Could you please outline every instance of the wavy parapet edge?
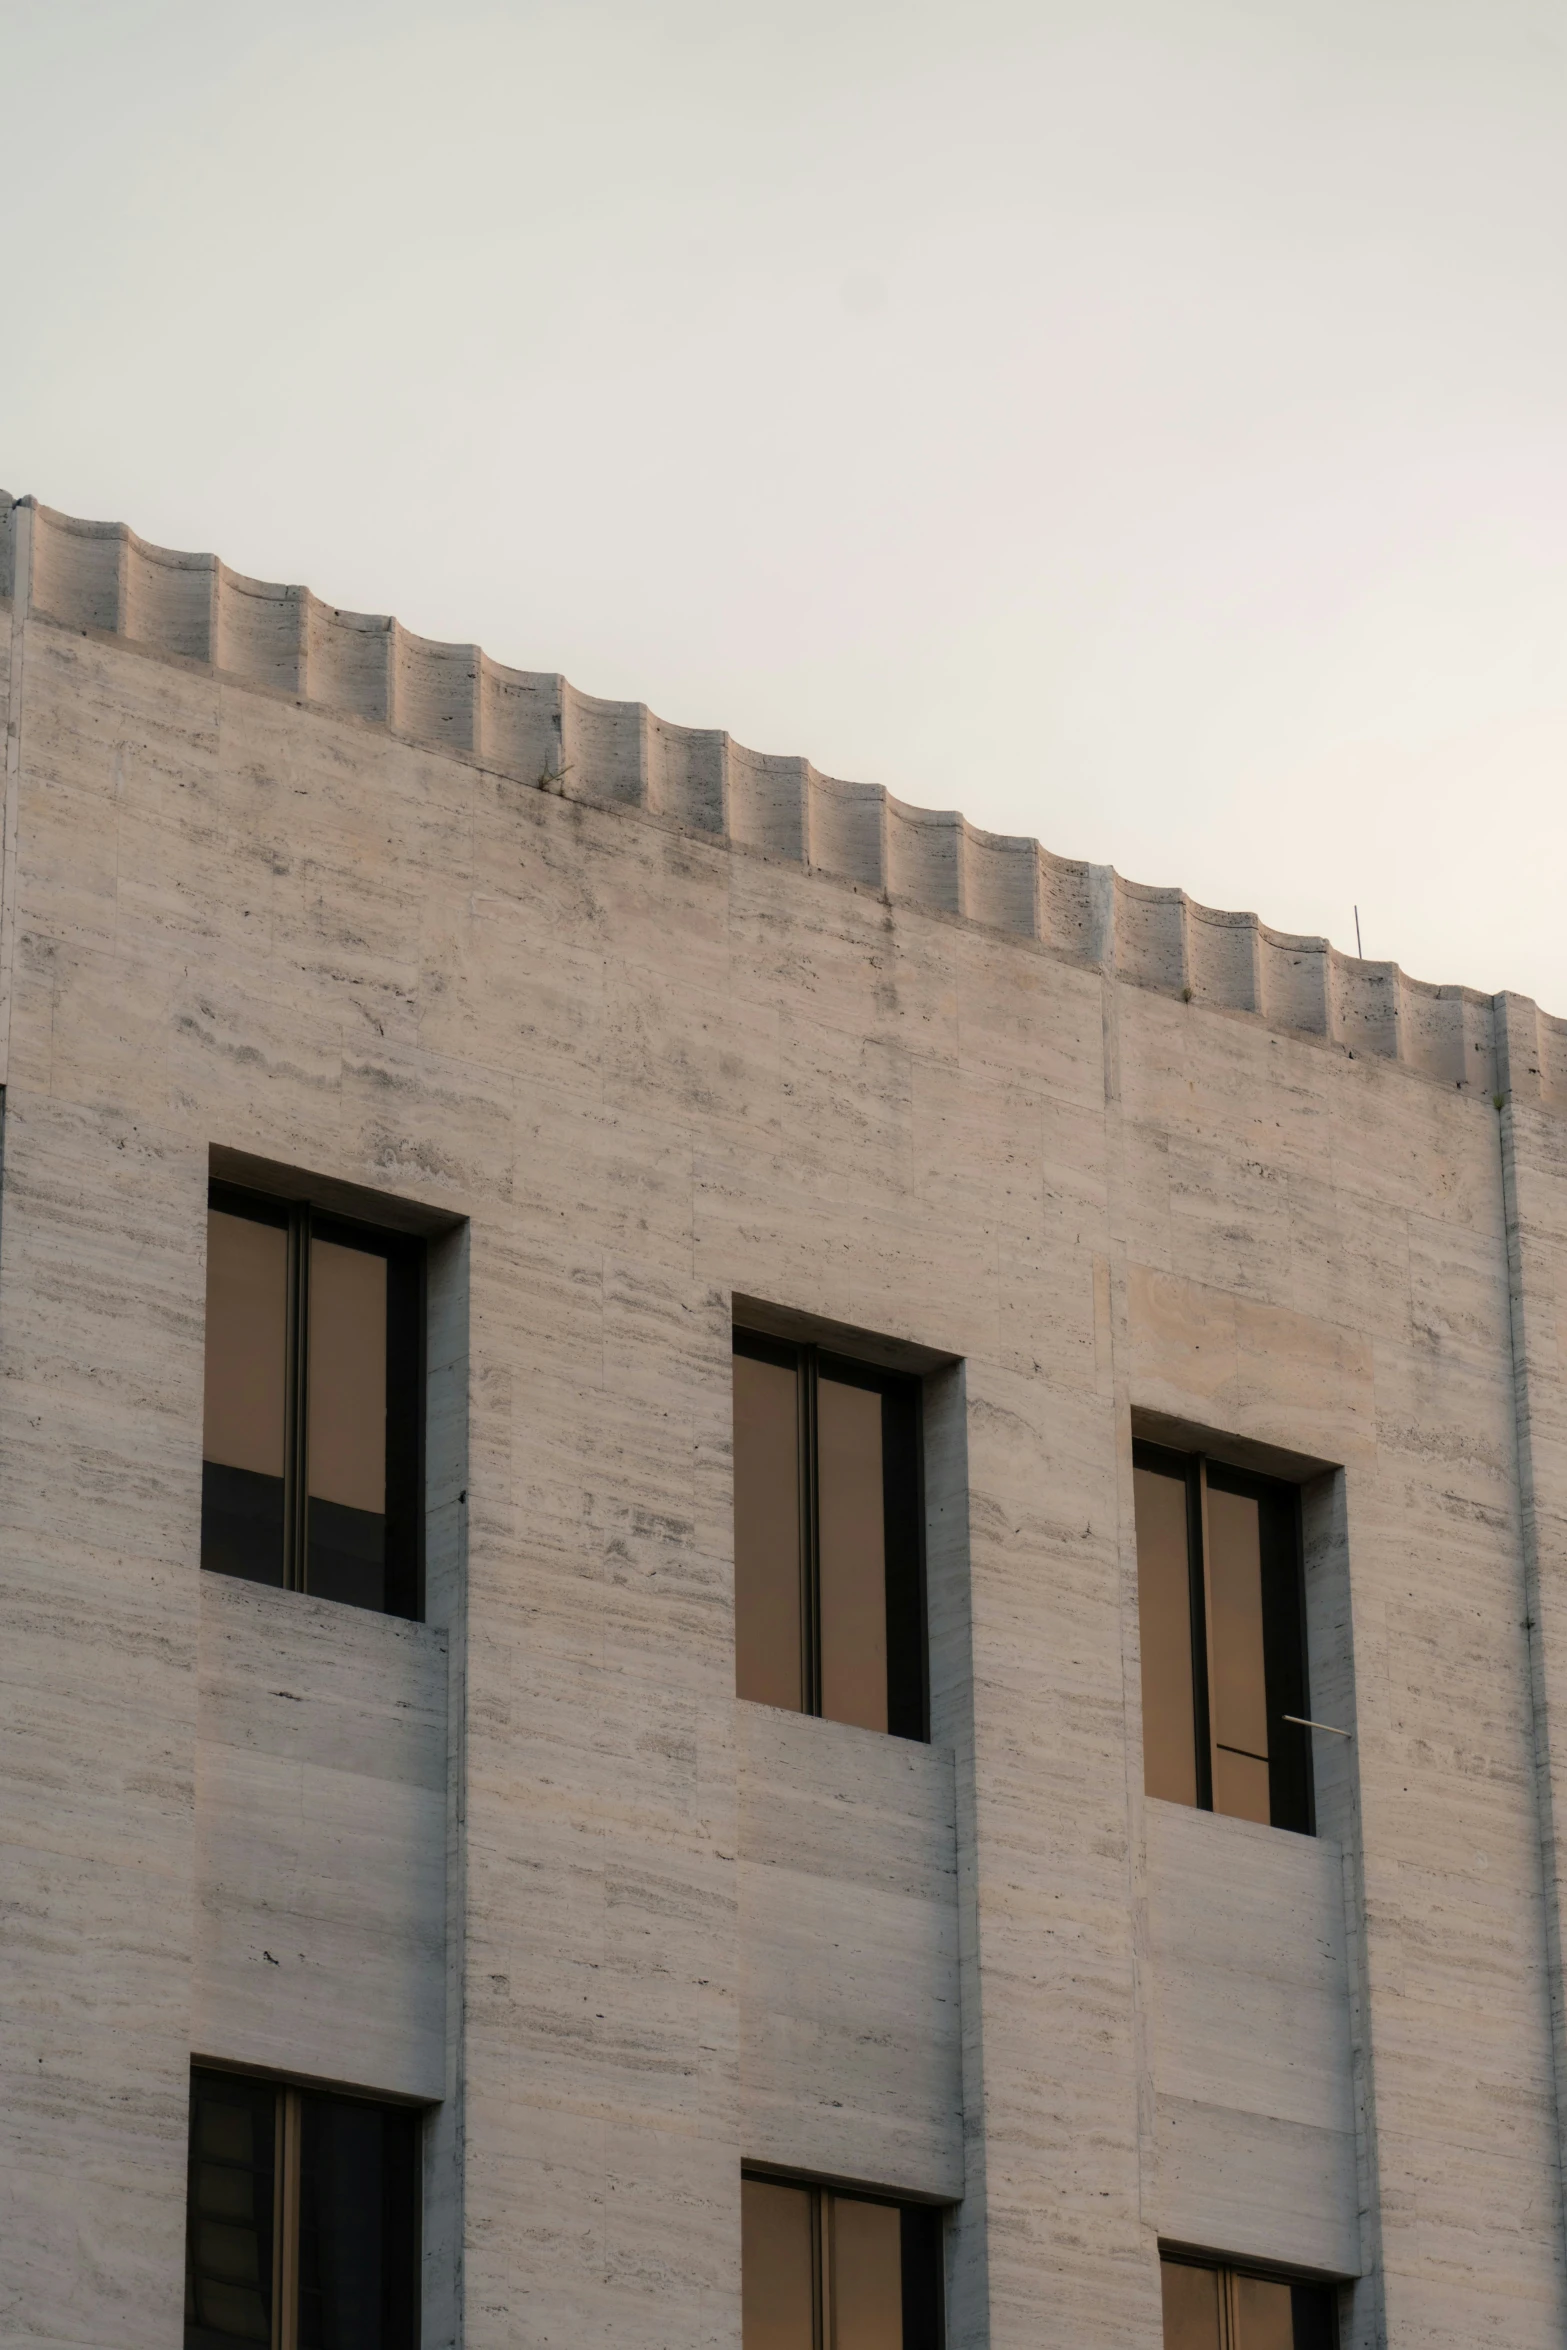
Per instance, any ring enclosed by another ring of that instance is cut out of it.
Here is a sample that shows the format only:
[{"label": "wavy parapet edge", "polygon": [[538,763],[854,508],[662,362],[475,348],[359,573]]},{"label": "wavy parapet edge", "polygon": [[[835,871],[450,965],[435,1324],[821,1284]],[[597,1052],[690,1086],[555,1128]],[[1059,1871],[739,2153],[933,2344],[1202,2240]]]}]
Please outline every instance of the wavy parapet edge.
[{"label": "wavy parapet edge", "polygon": [[642,810],[689,829],[1002,934],[1037,940],[1064,956],[1189,1003],[1253,1015],[1277,1031],[1322,1038],[1356,1055],[1394,1061],[1462,1091],[1538,1102],[1567,1111],[1567,1022],[1542,1014],[1529,998],[1415,981],[1393,963],[1351,958],[1325,940],[1273,931],[1254,914],[1205,908],[1179,890],[1135,884],[1105,866],[1056,857],[1031,838],[990,834],[956,813],[911,806],[877,785],[824,776],[803,758],[753,752],[720,731],[673,725],[640,704],[590,697],[556,673],[510,670],[471,644],[430,641],[389,617],[335,608],[302,587],[249,579],[212,556],[153,546],[122,524],[85,521],[0,492],[0,593],[27,613],[210,668],[233,681],[284,691],[323,711],[381,725],[425,747],[457,752],[560,796]]}]

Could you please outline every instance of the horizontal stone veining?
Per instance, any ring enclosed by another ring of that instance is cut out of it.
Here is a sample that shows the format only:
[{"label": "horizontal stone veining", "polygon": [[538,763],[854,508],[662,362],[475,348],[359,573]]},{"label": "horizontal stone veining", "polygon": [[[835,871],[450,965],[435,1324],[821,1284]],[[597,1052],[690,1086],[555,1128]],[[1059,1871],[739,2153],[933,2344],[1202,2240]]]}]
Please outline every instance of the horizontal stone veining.
[{"label": "horizontal stone veining", "polygon": [[744,2157],[825,2176],[849,2177],[898,2192],[957,2200],[964,2190],[954,1766],[950,1750],[742,1702],[737,1708],[741,1962],[741,2090]]},{"label": "horizontal stone veining", "polygon": [[1332,1839],[1301,1836],[1153,1800],[1145,1812],[1155,2028],[1153,2064],[1160,2232],[1170,2241],[1219,2243],[1332,2273],[1353,2274],[1360,2264],[1354,2152],[1354,2119],[1341,1849]]},{"label": "horizontal stone veining", "polygon": [[632,807],[715,839],[780,857],[897,900],[1028,939],[1137,984],[1401,1064],[1462,1091],[1505,1094],[1567,1112],[1567,1021],[1543,1015],[1530,999],[1414,980],[1393,963],[1351,958],[1322,939],[1272,931],[1253,914],[1208,909],[1178,890],[1129,883],[1109,867],[1054,856],[1031,838],[985,833],[956,813],[914,808],[876,786],[823,776],[804,758],[754,753],[721,731],[673,726],[639,703],[606,701],[581,693],[560,675],[507,669],[474,646],[416,637],[391,617],[339,610],[300,587],[251,580],[209,554],[162,550],[120,524],[83,521],[0,492],[0,593],[48,620],[117,636],[152,653],[206,663],[219,673],[387,728],[419,744],[461,753],[565,798]]},{"label": "horizontal stone veining", "polygon": [[440,1630],[205,1573],[201,1578],[196,1773],[197,1910],[192,2023],[193,2051],[219,2060],[297,2070],[398,2096],[435,2100],[445,2091],[446,1799],[447,1636]]}]

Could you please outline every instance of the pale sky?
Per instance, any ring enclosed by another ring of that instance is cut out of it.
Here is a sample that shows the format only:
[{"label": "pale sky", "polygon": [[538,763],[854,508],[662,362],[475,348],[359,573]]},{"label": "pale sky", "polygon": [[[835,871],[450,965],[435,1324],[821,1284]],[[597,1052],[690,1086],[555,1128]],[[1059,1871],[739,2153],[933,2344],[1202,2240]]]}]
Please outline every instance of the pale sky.
[{"label": "pale sky", "polygon": [[0,0],[7,192],[0,484],[449,638],[845,775],[1283,926],[1355,942],[1424,979],[1520,989],[1567,1016],[1567,11],[1558,0],[888,0],[567,0],[425,0]]}]

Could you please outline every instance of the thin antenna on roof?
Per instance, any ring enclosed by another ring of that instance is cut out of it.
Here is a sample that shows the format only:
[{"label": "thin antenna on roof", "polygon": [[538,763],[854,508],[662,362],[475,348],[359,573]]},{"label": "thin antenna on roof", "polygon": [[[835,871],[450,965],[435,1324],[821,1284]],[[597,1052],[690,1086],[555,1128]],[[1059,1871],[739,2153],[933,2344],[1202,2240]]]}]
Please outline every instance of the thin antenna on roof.
[{"label": "thin antenna on roof", "polygon": [[1354,913],[1357,947],[1357,959],[1364,959],[1361,937],[1358,908],[1358,903],[1354,908]]}]

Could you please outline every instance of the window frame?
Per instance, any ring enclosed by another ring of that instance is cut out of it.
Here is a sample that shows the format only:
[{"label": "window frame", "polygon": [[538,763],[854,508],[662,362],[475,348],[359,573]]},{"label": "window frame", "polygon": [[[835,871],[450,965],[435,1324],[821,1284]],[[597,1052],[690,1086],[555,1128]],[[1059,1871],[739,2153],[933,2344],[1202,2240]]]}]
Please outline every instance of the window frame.
[{"label": "window frame", "polygon": [[[820,1491],[817,1400],[821,1377],[883,1396],[883,1518],[885,1547],[888,1735],[930,1743],[930,1656],[925,1540],[923,1380],[916,1374],[891,1369],[810,1341],[792,1341],[738,1322],[732,1326],[732,1353],[794,1372],[797,1383],[797,1444],[801,1714],[823,1719]],[[899,1607],[892,1604],[894,1575],[904,1586]],[[887,1411],[888,1398],[905,1408]]]},{"label": "window frame", "polygon": [[423,1237],[316,1205],[309,1196],[285,1197],[214,1177],[209,1180],[207,1210],[282,1229],[287,1241],[282,1570],[281,1589],[309,1593],[309,1302],[311,1243],[314,1238],[384,1257],[387,1262],[388,1348],[386,1372],[386,1589],[399,1595],[374,1612],[420,1623],[425,1620],[425,1475],[428,1299],[427,1247]]},{"label": "window frame", "polygon": [[1298,1484],[1242,1469],[1204,1452],[1183,1452],[1146,1439],[1133,1438],[1133,1466],[1185,1483],[1196,1809],[1213,1813],[1213,1741],[1210,1708],[1212,1658],[1209,1637],[1207,1495],[1210,1489],[1257,1500],[1262,1551],[1261,1593],[1264,1655],[1264,1695],[1269,1731],[1269,1826],[1309,1836],[1317,1835],[1313,1756],[1310,1730],[1302,1725],[1310,1718],[1308,1629],[1300,1489]]},{"label": "window frame", "polygon": [[836,2180],[827,2180],[747,2162],[741,2165],[741,2182],[784,2188],[809,2195],[812,2272],[812,2350],[833,2350],[829,2317],[831,2285],[827,2204],[830,2198],[897,2210],[901,2222],[911,2216],[924,2221],[924,2245],[911,2254],[909,2235],[900,2230],[900,2265],[906,2295],[911,2265],[922,2257],[927,2267],[931,2306],[925,2339],[909,2346],[909,2313],[904,2305],[904,2350],[946,2350],[945,2219],[949,2206],[885,2193]]},{"label": "window frame", "polygon": [[258,2096],[270,2092],[273,2100],[273,2154],[269,2226],[271,2249],[269,2350],[299,2350],[302,2279],[301,2262],[305,2108],[307,2103],[360,2105],[402,2119],[411,2138],[412,2238],[405,2253],[410,2277],[410,2301],[405,2350],[420,2350],[423,2328],[423,2277],[425,2108],[348,2089],[328,2088],[204,2060],[191,2065],[186,2200],[186,2248],[187,2308],[182,2330],[183,2343],[192,2324],[188,2298],[195,2267],[197,2225],[202,2216],[196,2204],[198,2084],[204,2081],[229,2082]]},{"label": "window frame", "polygon": [[[1227,2259],[1178,2247],[1159,2246],[1160,2272],[1167,2266],[1199,2270],[1218,2278],[1221,2350],[1242,2350],[1235,2304],[1235,2287],[1243,2278],[1290,2288],[1292,2294],[1306,2291],[1319,2298],[1316,2315],[1326,2324],[1317,2341],[1298,2346],[1300,2350],[1339,2350],[1340,2336],[1338,2290],[1334,2283],[1243,2258]],[[1292,2307],[1292,2332],[1300,2313]]]}]

